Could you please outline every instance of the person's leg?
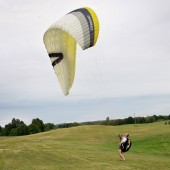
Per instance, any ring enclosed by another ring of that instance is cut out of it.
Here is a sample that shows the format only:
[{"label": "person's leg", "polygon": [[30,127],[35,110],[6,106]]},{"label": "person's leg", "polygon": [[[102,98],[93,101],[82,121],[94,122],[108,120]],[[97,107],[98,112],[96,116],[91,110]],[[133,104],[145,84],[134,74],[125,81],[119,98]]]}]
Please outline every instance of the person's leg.
[{"label": "person's leg", "polygon": [[120,148],[118,151],[119,155],[122,160],[125,160],[125,158],[122,153],[122,150]]}]

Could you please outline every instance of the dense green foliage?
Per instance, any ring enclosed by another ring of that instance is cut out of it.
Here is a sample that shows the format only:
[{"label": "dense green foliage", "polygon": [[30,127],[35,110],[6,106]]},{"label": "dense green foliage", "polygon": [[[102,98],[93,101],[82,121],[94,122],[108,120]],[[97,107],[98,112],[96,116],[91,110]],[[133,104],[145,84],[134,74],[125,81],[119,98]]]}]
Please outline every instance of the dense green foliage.
[{"label": "dense green foliage", "polygon": [[9,122],[3,129],[0,125],[0,136],[21,136],[25,135],[38,133],[50,130],[55,128],[55,125],[51,123],[44,124],[43,121],[38,118],[34,119],[33,119],[31,124],[27,126],[24,122],[18,119],[13,118],[10,124]]}]

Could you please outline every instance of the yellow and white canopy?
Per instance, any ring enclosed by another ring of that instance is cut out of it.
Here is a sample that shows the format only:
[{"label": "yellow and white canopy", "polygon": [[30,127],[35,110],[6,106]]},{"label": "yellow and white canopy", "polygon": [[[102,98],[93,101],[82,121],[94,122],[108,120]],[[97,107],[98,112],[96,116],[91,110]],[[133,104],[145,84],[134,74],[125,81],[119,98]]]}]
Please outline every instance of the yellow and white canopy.
[{"label": "yellow and white canopy", "polygon": [[69,91],[72,86],[74,79],[75,72],[76,54],[76,44],[78,43],[81,47],[83,50],[91,47],[94,46],[98,38],[99,30],[99,22],[97,17],[95,13],[92,9],[91,9],[87,7],[83,8],[77,9],[67,14],[48,28],[44,35],[44,43],[48,53],[56,74],[58,78],[61,88],[64,94],[64,95],[68,95]]}]

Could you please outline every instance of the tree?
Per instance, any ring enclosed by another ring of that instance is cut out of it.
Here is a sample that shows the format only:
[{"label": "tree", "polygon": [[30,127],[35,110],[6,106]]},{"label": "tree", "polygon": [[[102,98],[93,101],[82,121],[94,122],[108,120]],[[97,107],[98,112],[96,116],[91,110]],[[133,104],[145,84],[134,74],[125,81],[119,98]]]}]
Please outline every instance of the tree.
[{"label": "tree", "polygon": [[11,122],[10,124],[9,122],[9,124],[5,126],[5,135],[8,136],[8,135],[11,136],[17,136],[28,135],[28,128],[26,124],[22,121],[21,121],[18,119],[13,118]]},{"label": "tree", "polygon": [[139,124],[142,123],[146,123],[146,121],[144,117],[137,117],[137,121]]},{"label": "tree", "polygon": [[126,121],[127,124],[134,124],[134,118],[130,116],[130,117],[127,118]]},{"label": "tree", "polygon": [[24,122],[18,119],[13,118],[11,124],[13,128],[15,128],[19,127],[19,126],[24,124]]},{"label": "tree", "polygon": [[35,128],[34,132],[35,131],[37,131],[37,133],[45,131],[44,130],[44,125],[43,121],[38,118],[34,119],[33,118],[31,125],[32,123],[32,128]]},{"label": "tree", "polygon": [[27,135],[29,134],[28,127],[27,125],[23,124],[22,124],[16,128],[17,130],[17,134],[18,136]]},{"label": "tree", "polygon": [[48,131],[55,128],[55,125],[52,123],[48,123],[44,125],[44,131]]},{"label": "tree", "polygon": [[30,124],[28,127],[28,130],[29,134],[33,134],[38,133],[38,130],[34,124]]},{"label": "tree", "polygon": [[155,122],[155,117],[153,116],[149,116],[145,118],[146,122],[147,123],[151,123]]},{"label": "tree", "polygon": [[3,129],[0,125],[0,136],[2,136],[2,133]]},{"label": "tree", "polygon": [[159,118],[155,115],[153,115],[155,121],[159,120],[157,119]]},{"label": "tree", "polygon": [[105,125],[110,125],[110,118],[108,116],[105,121],[102,123]]},{"label": "tree", "polygon": [[17,136],[18,135],[17,132],[17,128],[12,128],[10,131],[9,137],[10,136]]},{"label": "tree", "polygon": [[10,133],[11,129],[13,129],[13,127],[11,123],[10,123],[6,125],[5,124],[4,133],[3,131],[4,136],[8,136]]}]

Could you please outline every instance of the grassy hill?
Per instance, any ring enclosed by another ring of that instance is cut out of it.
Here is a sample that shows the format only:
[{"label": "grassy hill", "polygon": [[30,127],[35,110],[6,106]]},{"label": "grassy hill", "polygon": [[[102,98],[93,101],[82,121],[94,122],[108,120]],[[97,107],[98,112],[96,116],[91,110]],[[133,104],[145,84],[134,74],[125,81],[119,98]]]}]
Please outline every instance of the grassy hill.
[{"label": "grassy hill", "polygon": [[[166,170],[170,169],[170,125],[165,125],[163,121],[158,123],[134,125],[112,126],[102,126],[98,125],[94,126],[82,126],[65,129],[59,129],[51,131],[33,135],[18,137],[0,137],[0,170],[6,170],[62,170],[60,169],[73,170],[87,169],[98,170],[135,170],[156,170],[161,169]],[[129,152],[125,153],[126,161],[120,161],[118,155],[118,133],[123,133],[128,131],[133,144]]]}]

